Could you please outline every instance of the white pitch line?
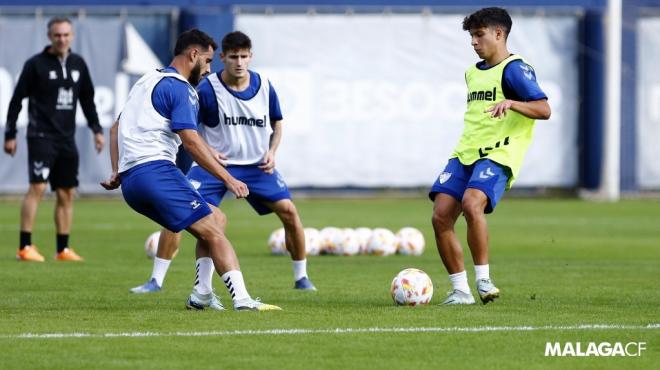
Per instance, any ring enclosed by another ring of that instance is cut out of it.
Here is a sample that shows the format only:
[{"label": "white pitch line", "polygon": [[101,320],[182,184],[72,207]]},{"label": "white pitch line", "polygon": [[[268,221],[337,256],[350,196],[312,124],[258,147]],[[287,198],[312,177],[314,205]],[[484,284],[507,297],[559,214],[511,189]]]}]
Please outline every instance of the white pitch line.
[{"label": "white pitch line", "polygon": [[471,327],[398,327],[385,328],[381,327],[363,328],[306,329],[281,329],[218,331],[198,332],[130,332],[108,333],[27,333],[12,335],[0,335],[0,339],[53,339],[76,338],[106,338],[129,337],[192,337],[215,336],[244,336],[267,335],[297,335],[320,334],[356,334],[389,333],[447,333],[466,332],[470,333],[481,332],[516,332],[539,331],[576,331],[599,330],[660,330],[660,322],[646,325],[591,324],[560,326],[549,325],[545,326],[493,326]]}]

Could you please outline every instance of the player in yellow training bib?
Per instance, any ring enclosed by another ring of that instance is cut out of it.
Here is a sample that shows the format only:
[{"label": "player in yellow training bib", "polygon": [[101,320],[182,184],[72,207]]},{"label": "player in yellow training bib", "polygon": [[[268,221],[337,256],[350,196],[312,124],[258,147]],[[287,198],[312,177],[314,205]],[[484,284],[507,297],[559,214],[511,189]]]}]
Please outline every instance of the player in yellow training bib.
[{"label": "player in yellow training bib", "polygon": [[545,93],[538,86],[534,69],[519,56],[509,53],[506,42],[513,23],[507,11],[501,8],[492,7],[479,10],[464,19],[462,28],[470,33],[472,47],[482,60],[468,68],[465,74],[467,89],[467,107],[464,117],[464,131],[445,168],[433,184],[429,196],[434,203],[432,223],[434,229],[437,247],[452,284],[452,291],[442,304],[474,304],[475,300],[470,290],[465,269],[462,249],[453,227],[462,211],[467,223],[467,238],[475,267],[476,285],[481,300],[485,304],[499,297],[500,292],[489,277],[489,261],[488,229],[485,214],[493,211],[506,189],[510,188],[515,180],[532,137],[535,119],[549,119],[551,112]]}]

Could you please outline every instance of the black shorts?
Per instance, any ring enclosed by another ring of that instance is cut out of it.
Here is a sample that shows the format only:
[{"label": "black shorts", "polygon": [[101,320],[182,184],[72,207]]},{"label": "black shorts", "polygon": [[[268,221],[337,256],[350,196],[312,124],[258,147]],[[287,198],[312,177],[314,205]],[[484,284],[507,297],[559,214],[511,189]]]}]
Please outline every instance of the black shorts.
[{"label": "black shorts", "polygon": [[79,155],[73,138],[66,139],[28,138],[28,159],[29,183],[37,183],[50,182],[52,191],[58,188],[69,188],[78,186],[78,177]]}]

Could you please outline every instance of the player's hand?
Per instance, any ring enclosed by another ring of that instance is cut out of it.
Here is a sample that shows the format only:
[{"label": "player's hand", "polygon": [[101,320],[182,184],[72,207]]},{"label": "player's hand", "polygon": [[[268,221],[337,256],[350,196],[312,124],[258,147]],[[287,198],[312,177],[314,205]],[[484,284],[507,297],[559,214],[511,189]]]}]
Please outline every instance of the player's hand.
[{"label": "player's hand", "polygon": [[94,142],[97,153],[101,153],[102,150],[104,146],[105,141],[104,136],[102,133],[98,133],[94,134]]},{"label": "player's hand", "polygon": [[4,151],[11,156],[14,156],[16,152],[17,148],[17,144],[16,139],[8,139],[10,140],[5,140],[4,145]]},{"label": "player's hand", "polygon": [[264,171],[264,172],[268,174],[272,174],[274,172],[275,164],[275,156],[273,152],[269,151],[268,151],[264,157],[263,164],[258,167]]},{"label": "player's hand", "polygon": [[249,194],[249,190],[246,184],[232,177],[232,178],[225,183],[225,186],[238,198],[246,198]]},{"label": "player's hand", "polygon": [[491,117],[496,118],[498,118],[506,115],[507,110],[511,109],[512,104],[513,106],[513,101],[507,99],[485,110],[486,113],[490,112],[491,113]]},{"label": "player's hand", "polygon": [[228,158],[222,153],[212,148],[210,148],[213,158],[224,167],[226,167]]},{"label": "player's hand", "polygon": [[114,173],[107,179],[99,184],[107,190],[113,190],[118,188],[121,184],[121,179],[118,173]]}]

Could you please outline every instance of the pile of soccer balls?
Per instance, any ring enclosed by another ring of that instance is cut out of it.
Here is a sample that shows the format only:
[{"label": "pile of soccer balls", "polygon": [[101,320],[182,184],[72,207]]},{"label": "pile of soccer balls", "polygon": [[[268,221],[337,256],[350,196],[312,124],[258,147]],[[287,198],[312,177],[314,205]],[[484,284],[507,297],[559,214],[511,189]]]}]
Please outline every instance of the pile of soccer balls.
[{"label": "pile of soccer balls", "polygon": [[[371,229],[364,227],[354,229],[348,228],[327,227],[320,230],[313,228],[305,228],[305,242],[307,255],[332,255],[351,256],[361,254],[366,254],[382,256],[387,256],[395,254],[420,256],[423,252],[425,245],[424,236],[419,230],[411,227],[405,227],[399,230],[396,234],[386,228],[377,228]],[[271,233],[267,244],[272,255],[284,255],[288,254],[285,244],[285,231],[282,227]]]}]

